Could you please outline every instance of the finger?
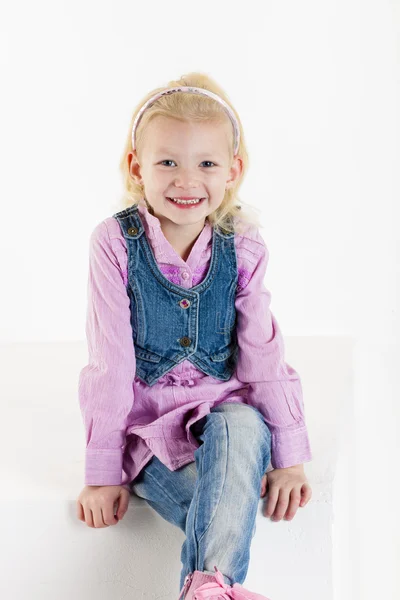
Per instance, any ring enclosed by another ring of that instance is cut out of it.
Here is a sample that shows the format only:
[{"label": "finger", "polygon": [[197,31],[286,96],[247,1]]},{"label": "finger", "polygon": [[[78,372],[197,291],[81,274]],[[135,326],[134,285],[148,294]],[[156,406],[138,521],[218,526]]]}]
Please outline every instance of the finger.
[{"label": "finger", "polygon": [[103,518],[103,514],[101,506],[94,506],[92,508],[94,527],[97,528],[101,528],[108,527],[108,525],[104,522]]},{"label": "finger", "polygon": [[102,513],[102,520],[104,524],[104,526],[108,526],[117,524],[118,522],[114,514],[114,504],[109,505],[108,503],[106,506],[103,506],[101,511]]},{"label": "finger", "polygon": [[118,502],[117,519],[121,520],[123,518],[127,511],[129,506],[129,501],[130,495],[128,490],[124,489],[121,489],[121,494],[118,500]]},{"label": "finger", "polygon": [[86,506],[83,507],[84,513],[84,519],[86,523],[89,527],[94,527],[93,518],[92,512],[90,508]]},{"label": "finger", "polygon": [[269,488],[266,505],[264,510],[264,514],[266,517],[270,517],[273,513],[275,509],[276,504],[278,500],[279,494],[279,488],[276,486],[272,485],[272,487],[270,484]]},{"label": "finger", "polygon": [[261,482],[261,490],[260,497],[262,497],[264,496],[266,492],[267,482],[266,476],[264,475]]},{"label": "finger", "polygon": [[290,490],[286,488],[280,488],[279,496],[277,504],[274,512],[271,518],[274,521],[278,521],[282,519],[287,510],[289,502],[290,494]]},{"label": "finger", "polygon": [[108,526],[117,524],[118,522],[114,514],[114,507],[106,506],[108,507],[102,507],[101,511],[101,515],[103,524],[103,526],[108,527]]},{"label": "finger", "polygon": [[84,513],[83,508],[80,502],[81,501],[77,501],[76,510],[77,517],[79,520],[84,521]]},{"label": "finger", "polygon": [[302,485],[300,506],[302,507],[306,505],[311,498],[312,496],[312,490],[309,484],[307,483],[306,483]]},{"label": "finger", "polygon": [[285,520],[291,520],[295,516],[297,509],[298,511],[299,504],[301,500],[301,486],[296,486],[291,490],[290,495],[289,505],[287,510],[285,514]]}]

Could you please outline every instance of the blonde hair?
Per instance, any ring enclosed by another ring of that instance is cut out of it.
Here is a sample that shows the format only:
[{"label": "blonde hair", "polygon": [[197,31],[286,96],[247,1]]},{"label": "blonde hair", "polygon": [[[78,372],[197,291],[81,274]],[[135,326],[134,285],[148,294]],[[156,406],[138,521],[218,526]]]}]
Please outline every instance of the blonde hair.
[{"label": "blonde hair", "polygon": [[[134,180],[130,173],[128,155],[132,150],[132,129],[134,121],[140,109],[147,100],[155,94],[171,87],[184,86],[199,87],[210,91],[218,95],[228,103],[235,115],[238,123],[240,134],[240,142],[237,155],[243,160],[243,171],[232,187],[226,190],[223,200],[219,207],[206,217],[212,226],[221,228],[229,232],[241,232],[249,225],[262,226],[256,213],[257,209],[246,204],[247,209],[243,210],[244,203],[240,199],[237,192],[243,180],[248,168],[248,154],[244,139],[243,128],[239,117],[222,88],[207,74],[193,72],[183,76],[178,80],[170,81],[166,87],[157,88],[148,93],[138,104],[132,116],[120,165],[124,186],[124,196],[122,201],[124,208],[138,204],[144,199],[150,213],[155,214],[144,196],[144,189],[142,185]],[[184,121],[225,123],[229,118],[223,106],[215,100],[201,94],[177,93],[163,96],[150,105],[143,114],[136,129],[135,144],[138,157],[145,137],[146,127],[155,116],[162,116]],[[233,160],[233,130],[231,126],[230,162]]]}]

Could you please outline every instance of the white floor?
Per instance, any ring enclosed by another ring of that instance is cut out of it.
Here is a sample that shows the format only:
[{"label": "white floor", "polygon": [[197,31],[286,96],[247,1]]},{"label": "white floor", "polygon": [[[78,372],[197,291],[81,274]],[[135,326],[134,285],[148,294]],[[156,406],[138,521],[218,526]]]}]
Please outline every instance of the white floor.
[{"label": "white floor", "polygon": [[[155,599],[177,600],[179,595],[180,549],[184,539],[183,533],[165,521],[142,500],[132,496],[128,512],[118,525],[100,530],[90,528],[76,518],[76,499],[83,486],[85,440],[77,393],[78,374],[87,359],[86,345],[84,341],[75,343],[35,344],[9,344],[0,346],[1,372],[1,504],[2,526],[0,596],[9,600],[139,600]],[[252,547],[250,568],[244,586],[273,600],[350,600],[352,587],[351,562],[354,534],[351,523],[351,483],[348,466],[352,456],[352,342],[351,338],[298,337],[285,339],[286,359],[301,375],[306,409],[306,415],[314,458],[304,466],[313,491],[312,501],[290,522],[272,522],[261,515],[262,500]]]}]

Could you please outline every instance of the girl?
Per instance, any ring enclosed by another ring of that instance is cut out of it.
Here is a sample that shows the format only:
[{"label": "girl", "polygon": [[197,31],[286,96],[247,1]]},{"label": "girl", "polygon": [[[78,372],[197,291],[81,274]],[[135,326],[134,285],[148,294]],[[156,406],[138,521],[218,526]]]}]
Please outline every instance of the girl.
[{"label": "girl", "polygon": [[116,524],[127,511],[130,492],[142,498],[165,519],[182,529],[186,536],[181,555],[180,599],[266,599],[242,586],[247,573],[259,499],[269,491],[265,515],[277,520],[293,518],[298,507],[307,505],[312,493],[304,473],[303,463],[312,459],[305,419],[300,377],[284,359],[284,344],[279,326],[269,308],[271,295],[263,285],[269,253],[252,214],[245,213],[237,193],[249,163],[240,119],[221,88],[205,74],[193,73],[148,94],[133,115],[121,164],[127,195],[124,209],[100,222],[91,233],[86,334],[90,361],[79,373],[79,399],[86,431],[85,486],[77,501],[77,517],[91,527],[100,528]]}]

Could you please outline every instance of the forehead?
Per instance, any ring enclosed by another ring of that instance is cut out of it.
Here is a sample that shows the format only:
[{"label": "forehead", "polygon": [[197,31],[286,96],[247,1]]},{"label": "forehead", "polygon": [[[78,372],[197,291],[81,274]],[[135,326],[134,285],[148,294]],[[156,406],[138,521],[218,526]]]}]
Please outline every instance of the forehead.
[{"label": "forehead", "polygon": [[219,151],[220,154],[229,152],[229,146],[232,142],[233,134],[232,127],[230,121],[226,122],[203,122],[183,121],[162,116],[157,116],[148,123],[144,137],[147,148],[153,152],[166,153],[173,152],[177,153],[182,152],[186,152],[194,147],[196,151],[194,155],[199,156],[205,152],[213,152],[214,156]]}]

